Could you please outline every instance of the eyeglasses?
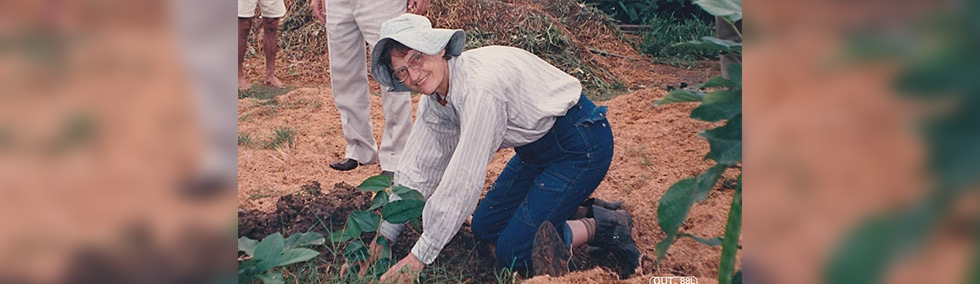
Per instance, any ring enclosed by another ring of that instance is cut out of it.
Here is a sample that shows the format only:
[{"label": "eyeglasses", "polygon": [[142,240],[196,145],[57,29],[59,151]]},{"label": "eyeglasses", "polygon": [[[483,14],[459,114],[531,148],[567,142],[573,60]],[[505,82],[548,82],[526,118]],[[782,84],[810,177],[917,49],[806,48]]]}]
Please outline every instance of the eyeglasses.
[{"label": "eyeglasses", "polygon": [[[408,60],[408,67],[413,69],[418,70],[422,67],[422,61],[423,57],[421,52],[415,52],[413,56]],[[402,67],[397,70],[395,70],[392,74],[394,78],[397,82],[401,83],[409,79],[409,75],[408,68]]]}]

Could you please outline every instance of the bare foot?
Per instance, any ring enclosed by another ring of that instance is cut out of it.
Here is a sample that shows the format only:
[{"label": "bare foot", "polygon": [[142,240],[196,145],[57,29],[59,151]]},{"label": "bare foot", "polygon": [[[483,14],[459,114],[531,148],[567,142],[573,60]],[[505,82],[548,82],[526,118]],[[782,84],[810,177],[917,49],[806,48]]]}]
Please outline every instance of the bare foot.
[{"label": "bare foot", "polygon": [[251,86],[249,82],[243,77],[239,77],[238,80],[238,86],[239,90],[246,90],[250,88]]},{"label": "bare foot", "polygon": [[266,83],[272,86],[277,88],[281,88],[285,87],[284,83],[281,82],[278,78],[273,75],[274,76],[267,76],[266,79]]}]

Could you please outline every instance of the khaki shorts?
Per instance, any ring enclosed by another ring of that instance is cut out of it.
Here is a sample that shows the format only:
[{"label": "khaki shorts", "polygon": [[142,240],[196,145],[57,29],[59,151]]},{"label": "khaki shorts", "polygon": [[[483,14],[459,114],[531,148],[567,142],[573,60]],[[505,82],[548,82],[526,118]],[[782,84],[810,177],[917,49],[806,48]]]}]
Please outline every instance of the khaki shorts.
[{"label": "khaki shorts", "polygon": [[255,17],[255,10],[256,6],[260,6],[261,16],[264,18],[279,18],[284,16],[286,12],[286,8],[283,0],[238,0],[238,17],[243,18]]}]

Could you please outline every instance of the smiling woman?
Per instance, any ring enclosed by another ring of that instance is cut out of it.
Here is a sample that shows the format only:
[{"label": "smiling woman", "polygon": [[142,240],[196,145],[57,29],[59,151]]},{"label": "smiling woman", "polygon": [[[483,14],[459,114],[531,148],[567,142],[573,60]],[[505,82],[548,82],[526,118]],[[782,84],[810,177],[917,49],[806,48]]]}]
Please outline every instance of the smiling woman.
[{"label": "smiling woman", "polygon": [[447,102],[445,98],[448,88],[449,81],[448,64],[445,49],[434,55],[428,55],[410,48],[396,41],[392,42],[388,52],[382,54],[382,59],[393,70],[391,79],[408,87],[412,90],[419,93],[435,95],[438,101],[441,105],[446,105]]},{"label": "smiling woman", "polygon": [[[604,106],[598,107],[582,94],[581,82],[525,50],[503,46],[489,46],[462,52],[465,36],[462,30],[433,29],[427,18],[405,13],[382,24],[381,38],[373,48],[371,70],[374,78],[392,91],[414,91],[427,96],[420,100],[417,118],[394,178],[395,183],[419,190],[427,199],[423,214],[423,232],[412,251],[382,277],[381,281],[413,279],[425,264],[431,264],[467,218],[472,214],[471,228],[477,239],[496,246],[495,257],[500,265],[521,272],[559,276],[568,272],[569,248],[587,243],[615,253],[626,277],[638,267],[639,254],[632,236],[632,219],[626,211],[595,206],[584,208],[584,218],[572,219],[605,176],[613,154],[612,134]],[[480,198],[490,157],[499,149],[513,147],[516,153],[481,202]],[[379,231],[393,244],[403,226],[384,223]]]}]

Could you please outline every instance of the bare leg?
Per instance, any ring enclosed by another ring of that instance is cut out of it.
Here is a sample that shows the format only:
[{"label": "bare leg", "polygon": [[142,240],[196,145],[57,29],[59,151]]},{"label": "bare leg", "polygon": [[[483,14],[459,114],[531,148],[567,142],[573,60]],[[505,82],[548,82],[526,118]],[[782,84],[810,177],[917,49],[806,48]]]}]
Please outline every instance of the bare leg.
[{"label": "bare leg", "polygon": [[251,18],[243,18],[239,17],[238,20],[238,89],[242,90],[250,88],[250,85],[246,79],[243,70],[243,63],[247,40],[250,32],[251,22]]},{"label": "bare leg", "polygon": [[276,54],[278,49],[277,42],[278,36],[279,18],[263,18],[264,42],[264,47],[266,59],[266,83],[277,88],[281,88],[285,85],[274,75]]},{"label": "bare leg", "polygon": [[572,234],[572,243],[571,247],[574,248],[582,245],[587,243],[595,234],[595,221],[592,218],[572,220],[565,221],[571,230]]}]

